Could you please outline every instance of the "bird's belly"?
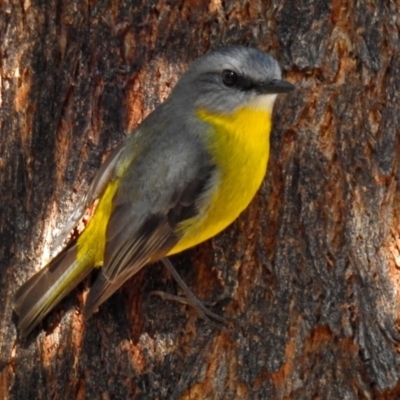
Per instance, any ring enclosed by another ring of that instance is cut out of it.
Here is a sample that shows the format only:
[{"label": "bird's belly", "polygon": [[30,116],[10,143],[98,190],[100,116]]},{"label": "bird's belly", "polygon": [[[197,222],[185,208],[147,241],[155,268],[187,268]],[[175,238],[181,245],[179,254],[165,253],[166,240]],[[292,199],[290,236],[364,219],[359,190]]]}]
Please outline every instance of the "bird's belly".
[{"label": "bird's belly", "polygon": [[174,254],[193,246],[214,236],[231,224],[250,203],[260,186],[265,175],[269,153],[269,135],[271,127],[271,114],[263,110],[246,109],[238,110],[234,116],[217,116],[201,111],[200,118],[210,123],[214,131],[211,135],[208,148],[217,167],[217,176],[214,189],[210,193],[208,202],[197,216],[183,223],[181,232],[184,232],[182,238],[169,254]]}]

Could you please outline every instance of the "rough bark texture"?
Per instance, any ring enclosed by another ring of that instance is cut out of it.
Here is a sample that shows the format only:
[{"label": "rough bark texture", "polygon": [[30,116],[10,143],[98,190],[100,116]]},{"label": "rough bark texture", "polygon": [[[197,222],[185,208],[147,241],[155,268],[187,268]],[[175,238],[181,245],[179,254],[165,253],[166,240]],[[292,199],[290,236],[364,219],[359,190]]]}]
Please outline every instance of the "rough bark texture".
[{"label": "rough bark texture", "polygon": [[[0,397],[8,399],[312,399],[400,398],[399,316],[400,216],[399,178],[400,74],[399,1],[332,0],[226,1],[185,0],[125,1],[2,1],[0,20],[0,300]],[[215,304],[213,310],[234,320],[231,333],[219,331],[198,318],[193,309],[149,295],[152,290],[178,291],[175,283],[160,265],[148,266],[105,304],[95,316],[85,323],[80,313],[88,281],[81,285],[50,314],[41,327],[26,341],[17,340],[12,304],[13,294],[19,285],[46,261],[52,240],[109,150],[165,97],[189,62],[209,49],[229,43],[251,45],[270,51],[280,62],[289,80],[299,86],[297,91],[279,99],[276,109],[271,158],[267,178],[256,200],[232,227],[211,241],[173,259],[175,265],[199,297]]]}]

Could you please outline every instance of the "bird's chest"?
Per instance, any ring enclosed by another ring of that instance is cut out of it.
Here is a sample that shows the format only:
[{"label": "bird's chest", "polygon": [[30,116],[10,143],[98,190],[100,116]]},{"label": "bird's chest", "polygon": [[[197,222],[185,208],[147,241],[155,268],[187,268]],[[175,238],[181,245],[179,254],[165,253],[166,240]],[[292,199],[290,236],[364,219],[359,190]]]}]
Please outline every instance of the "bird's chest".
[{"label": "bird's chest", "polygon": [[269,136],[271,125],[271,113],[261,110],[242,109],[233,115],[222,116],[200,111],[198,116],[210,126],[206,145],[216,167],[215,180],[205,201],[197,216],[182,223],[179,228],[184,233],[178,244],[173,248],[169,254],[177,253],[195,245],[214,236],[231,224],[248,205],[260,186],[266,171],[269,153]]},{"label": "bird's chest", "polygon": [[221,220],[223,224],[229,224],[247,207],[259,188],[265,175],[269,154],[269,136],[271,128],[271,114],[264,110],[257,110],[244,108],[231,115],[219,116],[209,114],[202,116],[212,127],[208,142],[208,148],[218,169],[218,180],[209,211],[209,217],[217,220]]}]

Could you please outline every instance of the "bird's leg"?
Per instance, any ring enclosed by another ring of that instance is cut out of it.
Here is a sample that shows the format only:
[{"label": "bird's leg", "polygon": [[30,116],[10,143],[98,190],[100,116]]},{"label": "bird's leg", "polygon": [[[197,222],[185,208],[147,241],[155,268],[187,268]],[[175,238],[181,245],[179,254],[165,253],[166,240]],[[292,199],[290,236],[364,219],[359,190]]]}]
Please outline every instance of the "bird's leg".
[{"label": "bird's leg", "polygon": [[[183,298],[179,296],[176,296],[162,292],[156,291],[152,294],[156,294],[165,299],[171,300],[178,301],[182,303],[190,305],[194,308],[201,318],[215,325],[210,318],[214,320],[223,323],[229,322],[226,319],[211,311],[200,301],[186,284],[180,276],[168,258],[163,258],[161,261],[167,269],[183,291],[186,298]],[[218,328],[222,328],[219,325]]]}]

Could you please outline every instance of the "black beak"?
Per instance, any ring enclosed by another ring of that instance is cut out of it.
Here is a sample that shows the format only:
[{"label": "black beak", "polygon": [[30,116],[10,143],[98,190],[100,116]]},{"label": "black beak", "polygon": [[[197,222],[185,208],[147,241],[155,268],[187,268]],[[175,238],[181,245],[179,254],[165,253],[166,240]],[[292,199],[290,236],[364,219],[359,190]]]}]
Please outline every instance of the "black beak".
[{"label": "black beak", "polygon": [[288,82],[281,80],[273,80],[268,82],[264,82],[256,84],[256,90],[261,94],[273,94],[286,93],[291,91],[295,89],[295,86]]}]

